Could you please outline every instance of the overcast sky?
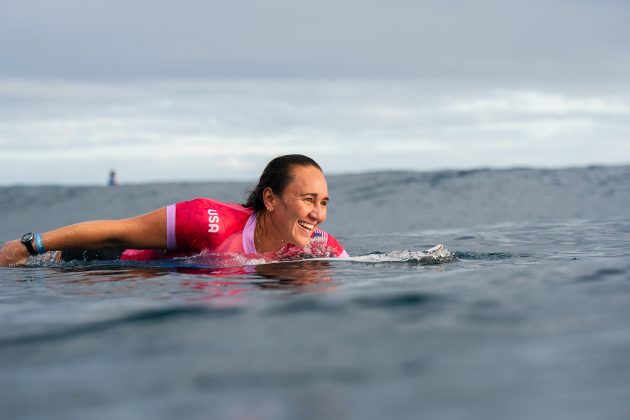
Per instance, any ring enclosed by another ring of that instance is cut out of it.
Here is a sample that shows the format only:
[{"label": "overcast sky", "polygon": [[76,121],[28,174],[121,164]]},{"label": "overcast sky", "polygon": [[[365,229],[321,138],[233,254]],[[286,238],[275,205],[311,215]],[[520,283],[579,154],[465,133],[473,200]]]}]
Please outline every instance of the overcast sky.
[{"label": "overcast sky", "polygon": [[630,2],[626,0],[553,0],[499,1],[395,0],[168,0],[0,0],[0,76],[18,78],[105,79],[216,77],[245,78],[275,77],[284,78],[435,78],[552,81],[566,79],[591,81],[626,79],[630,73]]},{"label": "overcast sky", "polygon": [[426,1],[400,0],[107,0],[0,0],[0,184],[102,183],[110,168],[118,168],[122,182],[225,179],[255,179],[267,160],[281,153],[307,153],[317,157],[328,171],[338,173],[377,170],[432,170],[458,168],[527,166],[552,167],[630,163],[630,0]]}]

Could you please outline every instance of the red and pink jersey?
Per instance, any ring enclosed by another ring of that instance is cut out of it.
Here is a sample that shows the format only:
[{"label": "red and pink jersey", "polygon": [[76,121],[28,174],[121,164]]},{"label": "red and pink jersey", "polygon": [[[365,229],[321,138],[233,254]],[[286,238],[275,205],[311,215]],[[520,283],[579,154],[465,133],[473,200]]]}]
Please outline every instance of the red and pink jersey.
[{"label": "red and pink jersey", "polygon": [[[122,254],[121,259],[126,260],[148,260],[168,258],[190,255],[204,251],[216,253],[257,254],[254,243],[254,232],[256,224],[256,217],[253,209],[246,208],[236,204],[226,203],[204,198],[200,198],[167,206],[167,250],[127,250]],[[299,255],[304,255],[320,257],[347,257],[348,255],[344,249],[334,237],[319,229],[314,229],[309,244],[303,248],[292,244],[286,245],[279,253],[280,257]]]}]

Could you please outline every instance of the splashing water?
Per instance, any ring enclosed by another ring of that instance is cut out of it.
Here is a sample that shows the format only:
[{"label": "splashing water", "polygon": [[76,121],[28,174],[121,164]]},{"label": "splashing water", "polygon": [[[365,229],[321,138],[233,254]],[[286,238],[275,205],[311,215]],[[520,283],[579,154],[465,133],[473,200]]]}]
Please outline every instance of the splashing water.
[{"label": "splashing water", "polygon": [[96,260],[81,260],[61,261],[58,250],[29,258],[27,267],[42,267],[73,268],[105,264],[110,265],[158,267],[224,267],[252,266],[267,264],[316,260],[362,262],[377,263],[386,262],[415,263],[423,265],[441,264],[457,261],[456,255],[441,244],[423,251],[411,250],[396,250],[385,253],[378,252],[365,255],[352,256],[347,258],[323,257],[309,257],[302,254],[276,260],[260,256],[236,254],[218,254],[206,252],[201,252],[200,254],[186,257],[177,257],[165,260],[142,261]]},{"label": "splashing water", "polygon": [[457,261],[455,254],[441,244],[424,251],[408,250],[396,250],[385,253],[375,253],[362,256],[351,257],[346,260],[361,262],[371,262],[375,263],[388,262],[415,263],[423,265],[439,264]]}]

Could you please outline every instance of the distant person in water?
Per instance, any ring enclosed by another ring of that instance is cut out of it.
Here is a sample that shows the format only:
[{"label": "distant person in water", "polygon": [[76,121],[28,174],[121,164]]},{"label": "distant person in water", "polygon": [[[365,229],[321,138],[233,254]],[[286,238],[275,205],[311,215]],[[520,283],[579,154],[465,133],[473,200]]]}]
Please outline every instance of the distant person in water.
[{"label": "distant person in water", "polygon": [[271,259],[308,256],[325,257],[347,257],[347,253],[335,238],[318,228],[326,220],[329,198],[326,179],[319,165],[311,158],[301,155],[285,155],[273,159],[265,168],[258,183],[244,204],[225,203],[205,198],[172,204],[145,214],[126,219],[90,221],[64,227],[44,233],[27,233],[20,239],[7,242],[0,250],[0,266],[25,264],[29,255],[37,255],[49,251],[80,250],[121,249],[120,259],[129,260],[150,260],[198,254],[202,252],[252,254]]},{"label": "distant person in water", "polygon": [[116,176],[116,172],[113,170],[111,170],[109,175],[108,186],[118,186],[118,182]]}]

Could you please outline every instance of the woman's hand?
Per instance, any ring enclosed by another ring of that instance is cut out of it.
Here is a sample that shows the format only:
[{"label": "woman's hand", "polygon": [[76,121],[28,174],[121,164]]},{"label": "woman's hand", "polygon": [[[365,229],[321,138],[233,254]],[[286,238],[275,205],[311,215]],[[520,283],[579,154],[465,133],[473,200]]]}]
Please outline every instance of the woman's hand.
[{"label": "woman's hand", "polygon": [[28,251],[24,245],[18,240],[15,240],[4,243],[0,251],[0,267],[23,265],[27,262],[29,255]]}]

